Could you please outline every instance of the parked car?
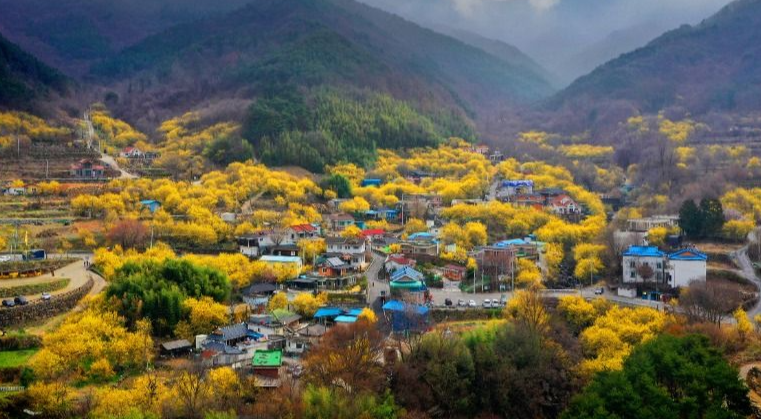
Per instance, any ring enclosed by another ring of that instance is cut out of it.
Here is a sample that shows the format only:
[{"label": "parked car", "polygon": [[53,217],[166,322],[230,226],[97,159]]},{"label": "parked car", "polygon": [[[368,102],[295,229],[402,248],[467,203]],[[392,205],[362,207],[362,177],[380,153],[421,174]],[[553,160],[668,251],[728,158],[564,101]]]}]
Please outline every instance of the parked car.
[{"label": "parked car", "polygon": [[496,299],[493,299],[491,303],[491,308],[500,308],[501,306],[500,302]]},{"label": "parked car", "polygon": [[14,300],[15,304],[20,305],[24,305],[28,304],[28,300],[23,296],[16,296]]},{"label": "parked car", "polygon": [[444,303],[445,305],[445,306],[449,307],[453,306],[453,302],[450,298],[446,298]]},{"label": "parked car", "polygon": [[5,307],[14,307],[15,305],[15,304],[14,300],[8,299],[2,301],[2,305]]},{"label": "parked car", "polygon": [[489,299],[484,299],[483,303],[482,304],[483,308],[491,308],[491,300]]},{"label": "parked car", "polygon": [[469,300],[468,305],[469,307],[473,308],[477,307],[477,305],[475,301],[475,300],[470,299],[472,300]]},{"label": "parked car", "polygon": [[461,307],[465,307],[466,305],[466,304],[465,300],[461,299],[458,299],[458,301],[457,305]]},{"label": "parked car", "polygon": [[41,299],[44,301],[48,301],[52,298],[51,297],[50,293],[44,292],[43,294],[42,292]]},{"label": "parked car", "polygon": [[603,295],[604,293],[604,288],[601,287],[596,289],[595,288],[594,293],[596,295]]}]

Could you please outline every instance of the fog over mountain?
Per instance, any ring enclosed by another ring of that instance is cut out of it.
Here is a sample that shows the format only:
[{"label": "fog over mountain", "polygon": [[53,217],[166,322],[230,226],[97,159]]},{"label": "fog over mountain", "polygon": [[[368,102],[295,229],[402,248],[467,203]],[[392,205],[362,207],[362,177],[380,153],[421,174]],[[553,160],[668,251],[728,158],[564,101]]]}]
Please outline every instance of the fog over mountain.
[{"label": "fog over mountain", "polygon": [[622,53],[644,45],[667,30],[676,28],[683,24],[696,24],[728,4],[730,0],[403,0],[361,0],[369,4],[397,14],[426,26],[435,27],[443,26],[469,31],[514,45],[532,57],[558,77],[556,84],[563,85]]}]

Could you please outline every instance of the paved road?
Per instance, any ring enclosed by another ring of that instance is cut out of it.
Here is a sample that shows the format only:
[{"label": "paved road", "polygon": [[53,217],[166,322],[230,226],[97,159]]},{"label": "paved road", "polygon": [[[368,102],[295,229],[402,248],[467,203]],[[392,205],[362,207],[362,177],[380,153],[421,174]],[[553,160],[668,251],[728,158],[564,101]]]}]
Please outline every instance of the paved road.
[{"label": "paved road", "polygon": [[128,172],[121,168],[113,157],[107,154],[101,153],[101,160],[106,164],[112,167],[120,172],[120,178],[125,179],[134,179],[138,177]]},{"label": "paved road", "polygon": [[[445,306],[445,299],[450,298],[455,306],[460,298],[467,302],[472,299],[480,308],[485,299],[494,300],[499,300],[504,296],[509,300],[512,296],[512,292],[472,293],[465,293],[457,287],[456,283],[448,282],[444,289],[429,289],[432,297],[434,306]],[[389,292],[389,286],[386,280],[377,278],[386,256],[375,254],[373,262],[366,272],[368,280],[368,303],[372,304],[380,295],[381,291]],[[617,303],[634,306],[642,306],[663,309],[663,303],[633,298],[620,297],[607,291],[602,297]],[[566,290],[545,290],[545,295],[549,297],[559,297],[581,293],[586,299],[596,297],[595,292],[596,287],[587,287],[580,291],[572,289]]]},{"label": "paved road", "polygon": [[[754,267],[748,255],[748,244],[729,255],[736,261],[739,268],[738,273],[748,280],[755,284],[758,289],[761,290],[761,281],[756,274]],[[755,316],[761,313],[761,299],[754,307],[747,312],[749,319],[753,322]],[[755,241],[755,231],[752,231],[748,236],[749,241]]]},{"label": "paved road", "polygon": [[[99,293],[106,285],[106,281],[101,277],[85,268],[83,260],[76,260],[76,261],[55,271],[55,276],[48,273],[37,277],[4,280],[0,281],[0,286],[7,287],[51,282],[61,278],[69,278],[70,281],[67,287],[50,293],[54,295],[67,292],[77,288],[85,284],[88,279],[92,277],[95,283],[90,293],[92,295]],[[31,295],[25,296],[31,300],[40,298],[41,294],[35,294]],[[90,255],[85,256],[91,261],[93,257]]]}]

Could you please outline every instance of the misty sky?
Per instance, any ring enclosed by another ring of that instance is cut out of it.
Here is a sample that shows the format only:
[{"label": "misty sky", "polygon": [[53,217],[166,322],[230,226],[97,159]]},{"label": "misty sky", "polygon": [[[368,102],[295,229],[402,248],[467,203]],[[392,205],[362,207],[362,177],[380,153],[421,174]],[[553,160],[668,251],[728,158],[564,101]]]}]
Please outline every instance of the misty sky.
[{"label": "misty sky", "polygon": [[471,31],[487,37],[501,40],[517,46],[559,77],[559,83],[567,83],[573,78],[589,71],[601,63],[622,53],[643,45],[667,30],[676,28],[682,24],[695,24],[716,12],[731,0],[360,0],[366,3],[397,14],[426,26],[444,26]]}]

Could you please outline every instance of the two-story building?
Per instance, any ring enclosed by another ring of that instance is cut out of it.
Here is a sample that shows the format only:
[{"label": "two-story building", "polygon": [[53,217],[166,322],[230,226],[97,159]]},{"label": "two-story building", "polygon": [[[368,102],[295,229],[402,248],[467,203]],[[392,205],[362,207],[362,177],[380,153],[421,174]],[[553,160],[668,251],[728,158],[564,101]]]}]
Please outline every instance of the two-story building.
[{"label": "two-story building", "polygon": [[329,229],[336,232],[340,232],[343,231],[350,226],[352,226],[356,224],[354,217],[348,214],[341,213],[339,214],[331,214],[326,217],[327,224]]},{"label": "two-story building", "polygon": [[707,272],[707,255],[693,248],[685,248],[670,254],[665,253],[655,246],[630,246],[623,254],[623,284],[629,286],[648,283],[676,288],[689,286],[692,281],[705,281]]},{"label": "two-story building", "polygon": [[337,257],[349,265],[352,269],[359,270],[363,270],[367,263],[367,241],[361,238],[330,237],[326,239],[327,251],[325,256],[329,258],[333,257]]}]

